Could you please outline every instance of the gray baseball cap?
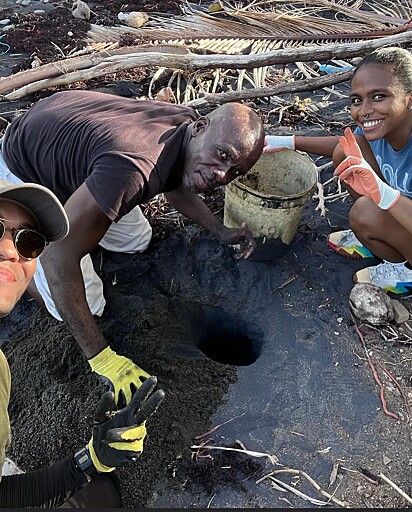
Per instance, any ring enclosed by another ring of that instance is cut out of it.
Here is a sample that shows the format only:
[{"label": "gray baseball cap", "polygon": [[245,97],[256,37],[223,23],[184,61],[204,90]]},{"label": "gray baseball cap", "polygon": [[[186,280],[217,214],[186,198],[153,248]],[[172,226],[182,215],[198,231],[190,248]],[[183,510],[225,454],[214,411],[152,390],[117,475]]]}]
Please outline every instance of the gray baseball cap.
[{"label": "gray baseball cap", "polygon": [[32,183],[28,183],[14,184],[3,179],[0,179],[0,199],[5,199],[17,203],[30,213],[37,221],[39,225],[38,227],[48,242],[56,241],[65,237],[69,231],[69,222],[65,210],[55,194],[44,186]]}]

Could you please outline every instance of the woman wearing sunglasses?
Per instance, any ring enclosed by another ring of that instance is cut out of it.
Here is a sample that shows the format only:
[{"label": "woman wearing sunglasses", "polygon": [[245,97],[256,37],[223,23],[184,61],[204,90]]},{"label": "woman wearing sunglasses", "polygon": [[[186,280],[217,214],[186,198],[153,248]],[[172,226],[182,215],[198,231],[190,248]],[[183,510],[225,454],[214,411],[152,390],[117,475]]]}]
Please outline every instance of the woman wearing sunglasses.
[{"label": "woman wearing sunglasses", "polygon": [[[0,508],[60,507],[67,508],[111,508],[120,506],[119,494],[111,479],[105,476],[119,466],[129,464],[137,459],[143,449],[143,441],[146,434],[145,422],[157,408],[164,396],[163,390],[152,393],[157,381],[155,377],[150,377],[133,394],[131,402],[121,410],[115,409],[114,395],[111,391],[104,394],[96,410],[92,438],[87,446],[48,467],[26,474],[16,474],[0,477]],[[35,272],[37,259],[48,244],[65,237],[69,230],[67,216],[56,196],[43,186],[28,183],[16,186],[0,179],[0,318],[8,315],[27,288]],[[4,464],[6,451],[11,439],[8,411],[11,381],[10,370],[4,354],[0,349],[0,471]]]}]

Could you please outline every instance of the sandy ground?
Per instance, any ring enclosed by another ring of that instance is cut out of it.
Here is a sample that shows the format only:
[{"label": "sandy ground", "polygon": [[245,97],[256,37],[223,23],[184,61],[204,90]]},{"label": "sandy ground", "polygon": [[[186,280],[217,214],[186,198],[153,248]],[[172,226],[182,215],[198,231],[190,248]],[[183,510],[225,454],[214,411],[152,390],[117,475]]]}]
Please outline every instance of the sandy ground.
[{"label": "sandy ground", "polygon": [[[383,473],[411,495],[410,421],[402,398],[390,379],[381,374],[389,409],[399,416],[399,421],[384,415],[378,391],[350,314],[348,300],[354,271],[378,261],[353,261],[339,257],[326,247],[326,236],[330,231],[348,227],[349,200],[330,203],[326,218],[320,216],[315,200],[309,202],[293,243],[287,247],[275,242],[262,244],[250,261],[236,261],[233,249],[222,245],[195,226],[184,222],[178,229],[152,218],[155,234],[151,247],[141,256],[126,256],[96,250],[93,258],[104,282],[108,305],[99,324],[115,350],[134,359],[145,370],[156,375],[167,396],[159,411],[148,423],[149,433],[143,455],[133,467],[118,471],[124,507],[182,508],[197,507],[280,508],[316,506],[301,497],[274,489],[267,480],[257,484],[258,479],[275,469],[290,468],[306,472],[336,498],[354,508],[404,508],[407,502],[377,476]],[[47,465],[88,440],[95,407],[101,391],[68,330],[25,296],[9,318],[1,320],[0,342],[10,362],[13,379],[10,413],[14,437],[9,454],[26,472]],[[270,132],[338,133],[350,122],[346,105],[347,83],[330,96],[323,92],[308,95],[318,110],[298,116],[291,106],[278,126],[278,113],[269,111],[264,103],[255,103]],[[411,398],[411,346],[397,341],[385,342],[380,333],[364,325],[362,331],[371,354],[386,365]],[[277,477],[318,500],[328,501],[300,476],[282,474]],[[210,446],[252,450],[276,456],[275,460],[216,449],[197,452],[189,447],[207,441]],[[208,199],[221,216],[224,196],[219,192]],[[3,77],[16,62],[11,54],[2,60]],[[122,90],[112,79],[110,88],[107,82],[92,85],[109,91]],[[2,116],[9,119],[13,104],[0,102]],[[332,176],[329,168],[322,173],[322,182]],[[229,422],[207,435],[210,428]],[[334,466],[338,471],[329,488]],[[283,96],[292,105],[294,97]],[[25,106],[38,98],[27,98]]]}]

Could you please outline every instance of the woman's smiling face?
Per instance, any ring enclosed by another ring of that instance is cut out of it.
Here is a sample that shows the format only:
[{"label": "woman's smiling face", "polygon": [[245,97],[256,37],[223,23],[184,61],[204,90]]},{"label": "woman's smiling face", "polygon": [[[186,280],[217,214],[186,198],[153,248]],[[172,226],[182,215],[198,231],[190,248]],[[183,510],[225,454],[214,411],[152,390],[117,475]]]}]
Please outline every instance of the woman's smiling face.
[{"label": "woman's smiling face", "polygon": [[[0,241],[0,317],[8,315],[27,288],[36,270],[36,259],[28,260],[20,257],[15,247],[13,239],[12,233],[7,229]],[[11,203],[4,199],[0,199],[0,218],[8,221],[2,221],[7,228],[20,228],[24,227],[35,228],[35,222],[27,212],[16,204]]]},{"label": "woman's smiling face", "polygon": [[407,92],[402,84],[396,77],[390,66],[378,64],[368,64],[359,68],[352,79],[350,99],[351,105],[351,115],[358,127],[362,129],[366,139],[371,141],[383,138],[392,145],[395,149],[399,149],[407,143],[412,129],[412,113],[408,110],[412,103],[411,93]]}]

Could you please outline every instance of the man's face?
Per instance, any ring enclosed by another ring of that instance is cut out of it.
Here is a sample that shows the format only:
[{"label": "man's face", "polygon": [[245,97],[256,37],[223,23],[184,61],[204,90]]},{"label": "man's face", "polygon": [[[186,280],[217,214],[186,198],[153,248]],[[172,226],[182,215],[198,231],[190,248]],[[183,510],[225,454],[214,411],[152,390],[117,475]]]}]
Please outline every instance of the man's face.
[{"label": "man's face", "polygon": [[[7,228],[0,242],[0,317],[8,315],[12,310],[28,286],[36,270],[36,259],[28,260],[20,257],[14,245],[12,232]],[[6,227],[15,229],[28,228],[35,229],[35,223],[31,216],[23,209],[16,204],[10,203],[3,199],[0,199],[0,218]]]},{"label": "man's face", "polygon": [[219,186],[226,185],[238,176],[245,174],[256,162],[260,156],[261,150],[260,144],[249,134],[248,123],[235,118],[219,118],[211,121],[207,118],[202,117],[190,126],[192,137],[186,146],[185,159],[182,181],[183,188],[189,191],[198,193],[212,190]]}]

